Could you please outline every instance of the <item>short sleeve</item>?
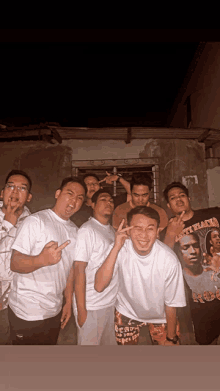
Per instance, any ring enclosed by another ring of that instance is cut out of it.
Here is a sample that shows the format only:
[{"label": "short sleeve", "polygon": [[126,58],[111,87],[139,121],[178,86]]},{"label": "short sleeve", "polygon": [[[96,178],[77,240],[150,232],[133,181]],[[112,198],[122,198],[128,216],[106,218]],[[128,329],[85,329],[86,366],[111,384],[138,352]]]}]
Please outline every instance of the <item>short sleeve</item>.
[{"label": "short sleeve", "polygon": [[32,255],[32,251],[37,240],[38,240],[40,233],[40,223],[37,217],[33,216],[27,216],[24,221],[18,229],[17,232],[15,240],[12,246],[12,249],[16,250],[26,255]]},{"label": "short sleeve", "polygon": [[165,279],[165,303],[167,306],[174,307],[182,307],[186,306],[185,292],[184,288],[184,284],[181,266],[179,261],[176,258],[176,263],[174,259],[167,268]]},{"label": "short sleeve", "polygon": [[75,248],[75,261],[84,262],[88,263],[91,258],[91,256],[93,249],[93,242],[94,244],[93,235],[93,231],[83,227],[82,227],[78,230]]}]

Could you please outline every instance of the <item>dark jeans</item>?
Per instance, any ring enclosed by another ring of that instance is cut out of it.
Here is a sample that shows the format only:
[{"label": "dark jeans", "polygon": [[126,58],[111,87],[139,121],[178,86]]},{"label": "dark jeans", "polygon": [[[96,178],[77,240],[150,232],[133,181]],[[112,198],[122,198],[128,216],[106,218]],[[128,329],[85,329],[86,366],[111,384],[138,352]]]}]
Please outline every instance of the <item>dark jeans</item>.
[{"label": "dark jeans", "polygon": [[56,345],[60,329],[61,324],[60,322],[62,310],[58,315],[54,317],[42,320],[34,321],[27,321],[17,317],[12,310],[8,306],[8,313],[10,328],[10,333],[12,345]]}]

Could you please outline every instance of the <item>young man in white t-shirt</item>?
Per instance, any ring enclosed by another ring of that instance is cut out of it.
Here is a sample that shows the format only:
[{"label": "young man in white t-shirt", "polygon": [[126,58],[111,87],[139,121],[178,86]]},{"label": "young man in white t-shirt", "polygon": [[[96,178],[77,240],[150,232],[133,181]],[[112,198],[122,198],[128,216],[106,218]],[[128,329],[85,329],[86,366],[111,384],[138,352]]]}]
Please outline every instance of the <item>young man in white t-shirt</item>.
[{"label": "young man in white t-shirt", "polygon": [[51,344],[56,344],[61,325],[65,325],[72,315],[67,302],[62,311],[63,293],[72,289],[67,282],[68,278],[71,280],[73,272],[74,250],[77,231],[77,227],[68,219],[82,206],[86,191],[84,183],[74,177],[64,178],[60,187],[55,194],[56,202],[53,208],[40,211],[26,218],[23,224],[19,229],[14,243],[12,247],[11,270],[15,272],[9,297],[9,319],[12,344],[18,345]]},{"label": "young man in white t-shirt", "polygon": [[111,193],[106,189],[100,189],[93,195],[92,200],[93,215],[88,222],[84,223],[78,232],[75,251],[75,292],[74,309],[76,321],[78,328],[78,345],[112,345],[116,344],[114,332],[114,307],[117,291],[117,278],[113,277],[111,282],[104,293],[99,294],[94,288],[94,281],[96,272],[108,254],[110,246],[113,244],[115,235],[113,227],[109,223],[112,214],[114,209],[114,202]]},{"label": "young man in white t-shirt", "polygon": [[153,344],[166,345],[172,345],[179,344],[178,337],[176,314],[176,307],[186,306],[182,272],[180,264],[177,257],[171,249],[157,239],[160,220],[158,212],[150,207],[142,206],[138,206],[130,211],[127,216],[128,227],[123,229],[123,220],[116,233],[114,246],[104,262],[97,272],[95,279],[95,289],[99,292],[104,292],[111,281],[113,275],[118,273],[119,287],[116,304],[115,329],[117,343],[121,345],[132,344],[138,344],[140,328],[144,326],[148,326]]}]

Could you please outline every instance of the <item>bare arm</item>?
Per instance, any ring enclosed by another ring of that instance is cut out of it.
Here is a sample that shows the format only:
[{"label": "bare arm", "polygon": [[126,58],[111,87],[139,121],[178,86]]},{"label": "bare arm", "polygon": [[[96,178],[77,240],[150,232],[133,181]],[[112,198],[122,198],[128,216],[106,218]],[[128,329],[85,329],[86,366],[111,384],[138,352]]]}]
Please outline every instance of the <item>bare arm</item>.
[{"label": "bare arm", "polygon": [[11,265],[11,270],[18,273],[30,273],[43,267],[53,265],[59,262],[61,258],[62,251],[70,242],[69,240],[64,243],[58,247],[57,242],[52,241],[46,244],[40,254],[36,256],[26,255],[16,250],[12,250]]},{"label": "bare arm", "polygon": [[64,293],[65,300],[65,304],[63,308],[61,319],[61,328],[64,329],[71,316],[72,308],[72,303],[74,288],[74,280],[75,274],[74,265],[73,265],[70,271],[67,282],[66,287]]},{"label": "bare arm", "polygon": [[119,177],[119,182],[122,184],[128,194],[131,194],[130,187],[130,183],[123,178],[118,176],[117,174],[111,174],[106,171],[107,176],[101,181],[100,182],[100,183],[104,181],[108,184],[113,184],[111,183],[118,180]]},{"label": "bare arm", "polygon": [[86,302],[86,279],[85,270],[87,266],[87,262],[78,262],[76,261],[74,265],[75,265],[75,294],[77,307],[78,319],[78,323],[80,327],[83,325],[87,317]]},{"label": "bare arm", "polygon": [[163,242],[167,245],[172,249],[173,249],[175,244],[175,240],[176,236],[180,234],[183,229],[184,229],[185,225],[182,219],[183,216],[185,212],[183,211],[179,217],[177,217],[171,218],[167,226],[166,234],[164,239]]},{"label": "bare arm", "polygon": [[114,246],[110,252],[108,256],[96,273],[95,280],[95,289],[99,292],[101,292],[106,289],[110,282],[112,278],[114,270],[114,268],[118,254],[126,239],[128,238],[127,231],[133,227],[127,227],[129,228],[122,229],[124,223],[123,219],[118,229],[115,234],[115,242]]},{"label": "bare arm", "polygon": [[165,308],[167,323],[167,336],[172,339],[176,336],[176,325],[177,321],[176,316],[176,308],[174,307],[170,307],[166,305],[165,304]]}]

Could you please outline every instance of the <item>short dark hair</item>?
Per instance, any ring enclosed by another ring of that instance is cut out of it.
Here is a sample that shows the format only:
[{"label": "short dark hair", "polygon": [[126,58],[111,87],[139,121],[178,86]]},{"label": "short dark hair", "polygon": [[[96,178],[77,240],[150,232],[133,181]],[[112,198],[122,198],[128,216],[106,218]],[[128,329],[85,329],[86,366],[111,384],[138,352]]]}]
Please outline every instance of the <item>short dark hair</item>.
[{"label": "short dark hair", "polygon": [[129,211],[127,214],[127,222],[129,226],[134,215],[141,214],[152,219],[156,220],[158,226],[159,228],[160,222],[160,217],[158,212],[154,209],[150,207],[144,206],[137,206]]},{"label": "short dark hair", "polygon": [[130,190],[131,192],[135,184],[136,185],[141,185],[148,186],[150,191],[152,187],[152,181],[151,177],[147,174],[139,173],[135,173],[137,174],[133,174],[130,185]]},{"label": "short dark hair", "polygon": [[5,180],[5,183],[6,185],[8,181],[11,176],[16,175],[20,175],[26,178],[28,182],[28,190],[30,193],[32,186],[32,182],[30,178],[27,173],[21,170],[11,170],[7,176]]},{"label": "short dark hair", "polygon": [[59,188],[59,190],[61,190],[62,191],[65,186],[69,183],[78,183],[84,188],[85,192],[86,195],[87,190],[86,186],[83,180],[77,177],[71,176],[70,177],[64,178]]},{"label": "short dark hair", "polygon": [[103,188],[102,188],[97,191],[93,194],[92,199],[91,197],[92,202],[96,204],[98,198],[100,194],[106,193],[110,195],[112,198],[114,202],[114,198],[112,192],[110,188],[105,187]]},{"label": "short dark hair", "polygon": [[168,193],[171,189],[176,187],[182,189],[187,196],[188,198],[188,189],[180,182],[173,182],[167,186],[163,192],[164,197],[167,203],[169,202],[168,195]]},{"label": "short dark hair", "polygon": [[99,182],[100,180],[96,174],[92,173],[88,173],[83,176],[83,181],[88,177],[93,177],[97,179]]}]

